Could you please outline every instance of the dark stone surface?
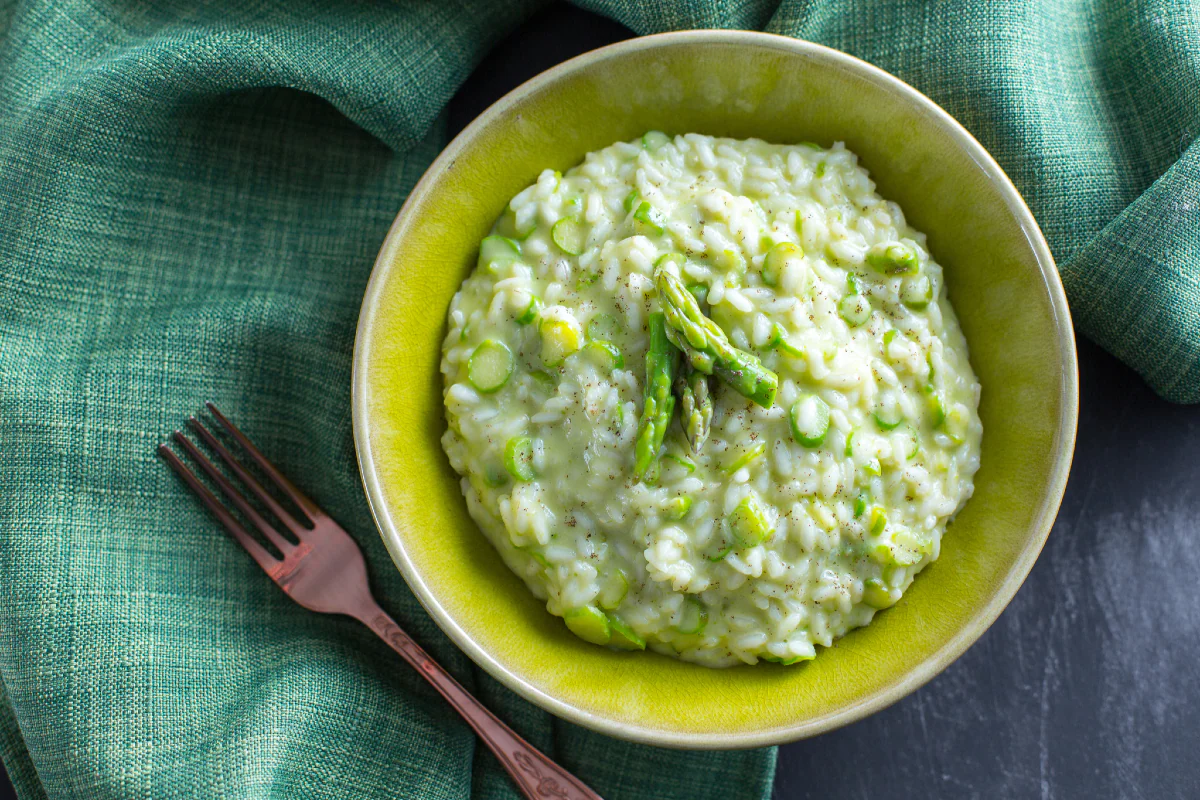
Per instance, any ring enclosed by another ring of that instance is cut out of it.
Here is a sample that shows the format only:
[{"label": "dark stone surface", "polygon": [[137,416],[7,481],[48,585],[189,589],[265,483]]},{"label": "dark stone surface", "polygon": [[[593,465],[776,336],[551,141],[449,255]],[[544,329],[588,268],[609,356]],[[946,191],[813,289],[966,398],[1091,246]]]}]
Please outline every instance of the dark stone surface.
[{"label": "dark stone surface", "polygon": [[[778,800],[809,798],[888,800],[892,798],[1088,798],[1200,798],[1200,548],[1200,408],[1174,406],[1154,396],[1134,373],[1088,342],[1081,342],[1081,417],[1075,461],[1060,515],[1044,552],[1012,604],[974,647],[925,687],[886,710],[846,728],[780,749],[775,795]],[[620,25],[560,4],[539,13],[499,46],[456,96],[448,112],[452,131],[459,130],[505,92],[563,59],[632,35]],[[0,800],[12,796],[0,769]]]}]

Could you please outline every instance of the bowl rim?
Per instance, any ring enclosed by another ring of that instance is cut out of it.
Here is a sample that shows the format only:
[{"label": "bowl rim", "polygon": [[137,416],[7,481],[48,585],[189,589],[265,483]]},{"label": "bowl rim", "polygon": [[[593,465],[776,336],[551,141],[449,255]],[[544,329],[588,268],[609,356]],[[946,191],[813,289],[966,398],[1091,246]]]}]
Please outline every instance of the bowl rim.
[{"label": "bowl rim", "polygon": [[[1061,505],[1075,445],[1078,417],[1078,363],[1073,327],[1063,285],[1051,252],[1038,225],[1016,187],[983,146],[951,115],[915,88],[883,70],[846,53],[800,39],[755,31],[687,30],[636,37],[586,52],[544,71],[501,97],[468,125],[440,153],[413,188],[390,227],[372,269],[361,306],[354,344],[351,399],[353,432],[359,470],[374,521],[393,560],[424,609],[463,652],[498,681],[528,701],[564,719],[599,732],[638,743],[689,749],[747,748],[781,744],[813,736],[846,725],[889,706],[927,683],[957,658],[987,630],[1014,597],[1043,548]],[[1031,526],[1033,533],[993,593],[965,627],[905,675],[883,689],[835,711],[784,727],[730,734],[669,731],[642,724],[616,721],[572,705],[544,692],[505,667],[479,646],[442,607],[411,561],[387,505],[372,454],[367,381],[372,319],[393,261],[393,251],[435,181],[482,130],[503,116],[512,105],[566,76],[597,63],[647,49],[712,43],[774,49],[809,57],[855,73],[901,95],[931,117],[967,152],[1005,199],[1005,205],[1027,237],[1049,295],[1062,377],[1054,457],[1044,498]]]}]

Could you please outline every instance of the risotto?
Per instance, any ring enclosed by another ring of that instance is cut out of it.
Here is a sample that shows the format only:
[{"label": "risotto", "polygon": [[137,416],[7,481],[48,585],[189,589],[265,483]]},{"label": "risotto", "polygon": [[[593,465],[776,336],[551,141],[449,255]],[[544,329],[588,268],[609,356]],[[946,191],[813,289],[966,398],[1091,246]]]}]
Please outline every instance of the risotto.
[{"label": "risotto", "polygon": [[853,153],[841,146],[789,145],[654,132],[592,153],[565,174],[548,170],[513,199],[480,248],[479,263],[451,304],[442,362],[448,429],[442,441],[472,515],[505,562],[572,632],[595,645],[659,652],[713,667],[764,661],[797,664],[898,601],[919,571],[936,559],[948,523],[971,495],[980,452],[979,387],[937,263],[896,204],[883,199]]}]

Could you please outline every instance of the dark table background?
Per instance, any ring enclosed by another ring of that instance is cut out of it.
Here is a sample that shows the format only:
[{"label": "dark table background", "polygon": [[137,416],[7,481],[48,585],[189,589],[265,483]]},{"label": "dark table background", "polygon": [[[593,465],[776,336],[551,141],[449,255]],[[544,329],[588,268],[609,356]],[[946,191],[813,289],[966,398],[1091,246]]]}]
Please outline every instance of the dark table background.
[{"label": "dark table background", "polygon": [[[1200,520],[1200,408],[1170,405],[1147,390],[1136,374],[1090,343],[1080,341],[1081,411],[1077,448],[1064,502],[1047,546],[1017,596],[991,629],[963,656],[922,689],[878,714],[832,733],[780,748],[774,797],[780,800],[819,798],[886,800],[893,798],[1088,798],[1200,798]],[[534,75],[574,55],[633,35],[624,27],[571,7],[556,4],[532,18],[496,49],[457,94],[449,109],[451,130],[455,133],[503,94]],[[0,767],[0,800],[13,796]]]}]

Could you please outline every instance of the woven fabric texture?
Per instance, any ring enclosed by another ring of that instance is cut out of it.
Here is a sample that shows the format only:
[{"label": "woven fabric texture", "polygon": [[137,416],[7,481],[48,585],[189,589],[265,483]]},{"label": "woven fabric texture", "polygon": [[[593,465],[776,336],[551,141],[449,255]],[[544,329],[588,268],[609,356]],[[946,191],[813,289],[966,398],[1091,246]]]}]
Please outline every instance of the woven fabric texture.
[{"label": "woven fabric texture", "polygon": [[[22,798],[514,798],[504,773],[453,712],[382,644],[352,622],[310,614],[289,602],[221,532],[155,457],[154,446],[204,399],[213,399],[359,539],[369,558],[373,587],[397,620],[501,716],[611,799],[764,798],[770,791],[775,752],[685,753],[624,744],[555,720],[516,698],[467,662],[422,612],[378,542],[358,481],[350,431],[349,374],[355,319],[374,255],[406,193],[446,140],[442,109],[488,48],[543,5],[537,0],[358,2],[12,0],[0,4],[0,572],[0,754]],[[827,44],[867,59],[917,86],[953,113],[994,153],[1029,201],[1061,265],[1077,324],[1174,401],[1200,402],[1200,146],[1200,9],[1189,0],[965,0],[955,3],[822,0],[738,3],[588,0],[579,3],[643,33],[687,27],[762,28]]]}]

